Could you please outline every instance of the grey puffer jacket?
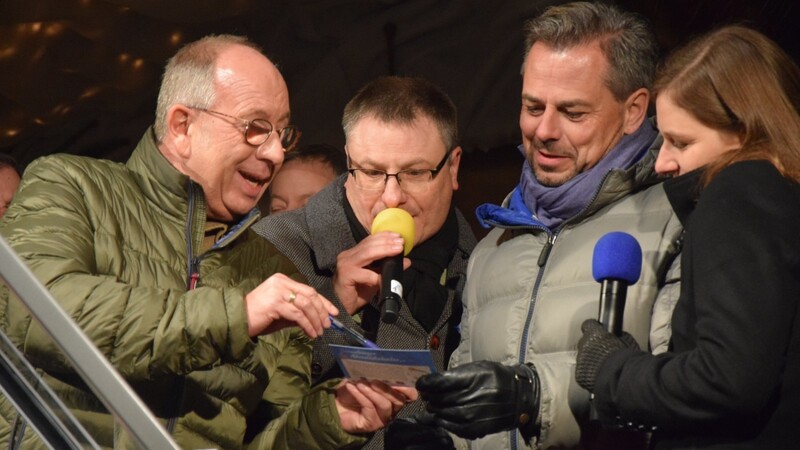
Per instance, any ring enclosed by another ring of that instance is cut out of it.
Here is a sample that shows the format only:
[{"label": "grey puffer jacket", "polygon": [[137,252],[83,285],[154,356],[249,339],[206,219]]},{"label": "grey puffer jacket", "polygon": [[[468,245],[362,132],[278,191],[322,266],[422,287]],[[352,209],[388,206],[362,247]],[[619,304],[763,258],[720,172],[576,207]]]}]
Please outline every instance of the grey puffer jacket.
[{"label": "grey puffer jacket", "polygon": [[[623,328],[635,337],[642,348],[647,348],[649,340],[655,351],[665,351],[669,336],[669,321],[678,293],[677,241],[682,228],[653,172],[659,138],[644,159],[629,170],[613,170],[606,176],[595,198],[586,209],[554,232],[543,227],[529,226],[505,227],[498,223],[473,251],[467,274],[461,344],[451,358],[451,368],[473,361],[488,360],[509,364],[528,362],[535,366],[541,381],[541,407],[536,421],[541,432],[530,444],[539,448],[569,448],[578,445],[581,434],[580,423],[588,418],[589,394],[576,384],[574,374],[576,346],[581,335],[580,326],[585,319],[598,317],[600,285],[592,277],[592,255],[597,240],[610,231],[624,231],[636,237],[644,251],[641,279],[628,289]],[[498,450],[528,448],[517,431],[489,435],[470,443],[471,448]]]}]

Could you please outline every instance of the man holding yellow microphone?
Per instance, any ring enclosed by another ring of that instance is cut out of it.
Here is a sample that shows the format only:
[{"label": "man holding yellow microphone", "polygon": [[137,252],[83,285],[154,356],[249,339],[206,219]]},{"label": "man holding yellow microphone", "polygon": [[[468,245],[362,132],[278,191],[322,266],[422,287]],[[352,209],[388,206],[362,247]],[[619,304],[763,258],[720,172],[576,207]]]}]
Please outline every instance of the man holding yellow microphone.
[{"label": "man holding yellow microphone", "polygon": [[[314,288],[340,308],[338,320],[385,349],[430,349],[437,370],[446,369],[449,357],[459,342],[458,326],[461,316],[461,298],[468,258],[476,242],[472,231],[461,213],[452,204],[453,193],[458,187],[457,177],[462,150],[457,144],[457,122],[455,105],[441,89],[423,79],[406,77],[382,77],[364,86],[345,107],[343,122],[349,170],[311,199],[304,208],[261,219],[254,229],[290,258]],[[327,344],[353,344],[352,338],[335,330],[328,330],[315,342],[312,364],[313,381],[318,382],[342,376]],[[395,211],[379,219],[378,215],[389,207],[406,211],[413,220],[413,243],[408,243],[408,226],[395,222],[402,214]],[[408,416],[424,409],[419,401],[403,408],[398,417]],[[364,448],[383,448],[383,433],[378,431]],[[392,292],[397,293],[397,308],[383,300]],[[406,254],[399,267],[397,261],[401,254]],[[389,287],[381,289],[382,281]]]}]

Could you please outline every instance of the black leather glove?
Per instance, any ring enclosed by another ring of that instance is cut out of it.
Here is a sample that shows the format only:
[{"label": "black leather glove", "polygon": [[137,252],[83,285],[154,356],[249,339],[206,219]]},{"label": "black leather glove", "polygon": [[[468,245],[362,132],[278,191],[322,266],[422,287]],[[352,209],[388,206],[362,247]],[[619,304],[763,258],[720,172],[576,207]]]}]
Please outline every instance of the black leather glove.
[{"label": "black leather glove", "polygon": [[384,436],[384,450],[455,450],[453,440],[446,430],[436,425],[433,415],[424,412],[407,418],[395,419],[389,423]]},{"label": "black leather glove", "polygon": [[607,331],[600,322],[594,319],[588,319],[580,326],[583,334],[578,343],[578,348],[576,366],[576,380],[579,385],[590,392],[594,393],[595,382],[599,369],[612,352],[627,348],[640,349],[634,338],[625,331],[620,338]]},{"label": "black leather glove", "polygon": [[535,369],[531,366],[520,364],[509,366],[494,362],[480,361],[466,364],[448,371],[426,375],[417,380],[416,387],[422,397],[427,403],[427,410],[434,414],[438,425],[464,438],[474,439],[502,431],[519,428],[527,443],[536,432],[535,423],[539,408],[539,380]]}]

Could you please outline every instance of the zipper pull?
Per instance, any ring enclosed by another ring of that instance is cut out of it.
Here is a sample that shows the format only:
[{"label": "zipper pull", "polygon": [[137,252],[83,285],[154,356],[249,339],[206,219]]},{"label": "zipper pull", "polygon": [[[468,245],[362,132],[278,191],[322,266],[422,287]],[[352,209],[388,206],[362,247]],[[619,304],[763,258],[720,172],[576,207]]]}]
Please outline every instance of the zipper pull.
[{"label": "zipper pull", "polygon": [[543,247],[538,259],[537,263],[539,267],[543,267],[547,261],[555,240],[555,234],[553,234],[548,237],[547,243]]},{"label": "zipper pull", "polygon": [[189,290],[194,290],[197,285],[200,277],[199,273],[195,272],[193,272],[190,277]]}]

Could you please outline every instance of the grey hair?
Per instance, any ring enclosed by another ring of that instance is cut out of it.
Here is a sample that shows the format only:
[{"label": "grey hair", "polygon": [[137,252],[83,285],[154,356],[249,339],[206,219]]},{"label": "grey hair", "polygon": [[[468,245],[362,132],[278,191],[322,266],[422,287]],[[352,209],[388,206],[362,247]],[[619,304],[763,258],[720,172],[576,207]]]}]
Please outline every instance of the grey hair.
[{"label": "grey hair", "polygon": [[563,5],[548,7],[542,15],[528,21],[525,26],[525,56],[526,60],[532,46],[537,42],[541,42],[556,50],[564,50],[592,43],[597,41],[609,64],[609,70],[604,76],[604,83],[618,101],[622,101],[639,88],[645,88],[649,90],[652,86],[658,61],[659,51],[655,37],[647,21],[639,15],[621,10],[615,6],[602,3],[574,2]]},{"label": "grey hair", "polygon": [[154,127],[156,139],[160,142],[166,130],[167,113],[172,106],[178,104],[201,108],[209,108],[214,104],[216,95],[214,72],[215,64],[220,53],[227,48],[234,45],[243,45],[261,52],[260,48],[243,36],[227,35],[210,35],[183,46],[166,64],[158,97]]}]

